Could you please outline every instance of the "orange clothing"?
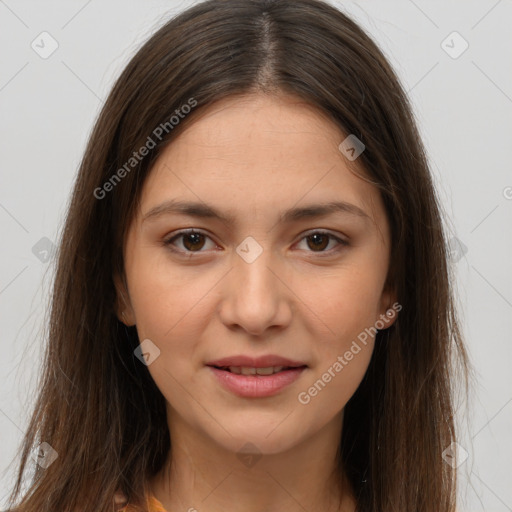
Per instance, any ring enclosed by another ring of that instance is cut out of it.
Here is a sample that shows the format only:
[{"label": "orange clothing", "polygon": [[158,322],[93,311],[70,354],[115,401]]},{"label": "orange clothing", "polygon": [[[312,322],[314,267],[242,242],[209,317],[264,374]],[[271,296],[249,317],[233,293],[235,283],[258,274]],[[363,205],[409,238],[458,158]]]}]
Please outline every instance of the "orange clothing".
[{"label": "orange clothing", "polygon": [[[148,511],[151,512],[167,512],[164,508],[162,504],[153,496],[151,495],[149,498],[149,507]],[[133,512],[133,507],[129,504],[124,507],[117,512]]]}]

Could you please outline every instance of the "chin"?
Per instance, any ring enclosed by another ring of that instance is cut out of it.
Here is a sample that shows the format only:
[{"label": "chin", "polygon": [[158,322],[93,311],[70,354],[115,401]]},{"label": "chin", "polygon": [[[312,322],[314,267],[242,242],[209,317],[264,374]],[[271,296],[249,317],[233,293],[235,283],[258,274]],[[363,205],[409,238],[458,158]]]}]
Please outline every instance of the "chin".
[{"label": "chin", "polygon": [[224,448],[232,452],[243,462],[245,455],[253,455],[255,459],[263,455],[276,455],[287,451],[291,449],[297,444],[294,439],[290,439],[290,437],[285,435],[271,435],[267,438],[265,433],[258,433],[250,431],[245,434],[241,434],[232,438],[220,440]]},{"label": "chin", "polygon": [[286,413],[278,416],[270,421],[262,421],[261,417],[252,421],[246,416],[245,420],[238,418],[237,422],[230,423],[228,430],[229,434],[222,429],[207,433],[212,439],[212,441],[237,455],[248,452],[254,452],[255,455],[269,455],[282,453],[291,449],[302,441],[307,435],[303,423],[298,430],[294,421],[293,425],[282,420],[286,417]]}]

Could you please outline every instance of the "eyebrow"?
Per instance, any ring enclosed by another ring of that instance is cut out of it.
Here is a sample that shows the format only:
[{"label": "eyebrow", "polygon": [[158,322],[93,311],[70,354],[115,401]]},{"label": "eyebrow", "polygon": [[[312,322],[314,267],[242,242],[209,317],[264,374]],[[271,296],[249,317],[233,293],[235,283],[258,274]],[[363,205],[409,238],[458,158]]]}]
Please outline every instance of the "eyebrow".
[{"label": "eyebrow", "polygon": [[[144,214],[143,218],[143,222],[157,218],[163,215],[174,214],[180,214],[198,218],[216,219],[224,222],[229,225],[235,224],[235,217],[227,213],[222,213],[214,207],[201,202],[197,202],[174,200],[168,200],[154,207]],[[302,207],[297,207],[289,209],[281,213],[278,220],[283,223],[289,223],[298,221],[304,219],[318,218],[337,213],[347,214],[353,216],[369,220],[370,216],[364,211],[354,204],[343,201],[334,201],[322,204],[313,204]]]}]

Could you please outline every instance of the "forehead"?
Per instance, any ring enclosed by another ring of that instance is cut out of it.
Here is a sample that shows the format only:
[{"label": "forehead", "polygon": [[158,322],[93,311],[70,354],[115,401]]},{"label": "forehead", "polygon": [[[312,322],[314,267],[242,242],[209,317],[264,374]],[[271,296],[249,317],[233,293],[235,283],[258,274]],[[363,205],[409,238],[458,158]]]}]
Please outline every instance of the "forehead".
[{"label": "forehead", "polygon": [[349,162],[337,148],[346,137],[339,127],[322,112],[298,98],[284,95],[276,96],[256,94],[240,97],[228,98],[207,107],[162,152],[146,180],[141,199],[141,215],[159,203],[177,198],[219,205],[233,216],[250,214],[252,219],[266,212],[278,211],[305,203],[337,201],[349,202],[368,212],[375,221],[385,213],[378,190],[354,172],[355,162]]}]

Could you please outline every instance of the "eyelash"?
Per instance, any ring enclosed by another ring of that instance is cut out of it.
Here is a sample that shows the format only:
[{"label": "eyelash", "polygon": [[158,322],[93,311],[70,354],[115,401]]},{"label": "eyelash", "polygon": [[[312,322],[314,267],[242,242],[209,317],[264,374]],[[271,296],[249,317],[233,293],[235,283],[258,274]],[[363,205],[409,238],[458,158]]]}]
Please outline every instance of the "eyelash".
[{"label": "eyelash", "polygon": [[[199,254],[206,251],[198,250],[200,251],[187,251],[179,250],[172,246],[173,242],[183,236],[193,234],[200,234],[208,238],[210,238],[207,234],[199,230],[193,229],[186,230],[183,230],[178,232],[171,237],[163,241],[163,244],[175,253],[186,254],[192,257],[195,254]],[[307,251],[321,256],[329,256],[340,251],[349,244],[348,242],[332,234],[332,233],[320,230],[312,231],[303,236],[300,241],[304,240],[308,237],[316,234],[325,235],[336,241],[339,245],[337,248],[326,251]]]}]

